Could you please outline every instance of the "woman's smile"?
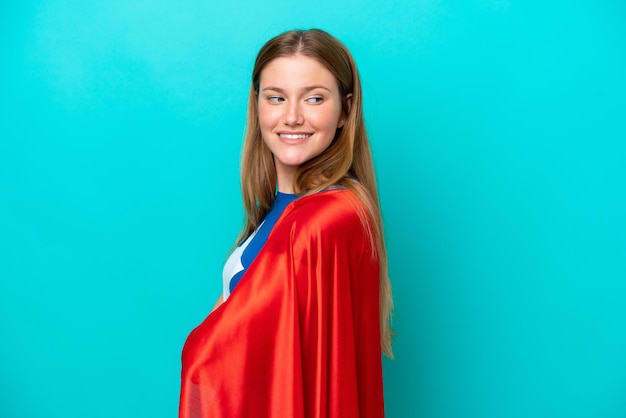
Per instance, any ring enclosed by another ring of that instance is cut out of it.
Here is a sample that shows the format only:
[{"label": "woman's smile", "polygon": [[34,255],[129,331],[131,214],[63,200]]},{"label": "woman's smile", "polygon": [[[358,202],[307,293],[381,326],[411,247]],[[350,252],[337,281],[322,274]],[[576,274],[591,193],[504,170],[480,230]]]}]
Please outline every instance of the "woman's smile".
[{"label": "woman's smile", "polygon": [[295,145],[303,143],[313,135],[313,133],[295,133],[279,132],[278,135],[282,141],[286,143]]}]

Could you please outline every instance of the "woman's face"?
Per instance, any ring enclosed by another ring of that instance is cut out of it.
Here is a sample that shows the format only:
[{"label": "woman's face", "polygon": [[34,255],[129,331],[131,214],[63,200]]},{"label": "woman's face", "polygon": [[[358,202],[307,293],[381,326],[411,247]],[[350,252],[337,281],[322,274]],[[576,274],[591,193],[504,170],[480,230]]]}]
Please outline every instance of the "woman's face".
[{"label": "woman's face", "polygon": [[289,193],[293,192],[293,180],[296,169],[302,164],[317,156],[327,149],[333,140],[337,129],[343,125],[342,100],[335,77],[330,71],[315,59],[301,55],[294,55],[277,58],[269,62],[261,72],[259,89],[258,104],[259,121],[263,140],[273,154],[277,173],[279,191]]}]

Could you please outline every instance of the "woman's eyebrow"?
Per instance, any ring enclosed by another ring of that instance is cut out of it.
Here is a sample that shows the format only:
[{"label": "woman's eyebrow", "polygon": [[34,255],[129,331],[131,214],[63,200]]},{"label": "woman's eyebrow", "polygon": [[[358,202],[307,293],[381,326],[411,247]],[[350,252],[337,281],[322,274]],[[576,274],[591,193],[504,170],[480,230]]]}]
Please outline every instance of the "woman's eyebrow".
[{"label": "woman's eyebrow", "polygon": [[[317,89],[322,89],[326,90],[330,92],[331,90],[328,88],[322,85],[313,85],[311,86],[307,86],[302,88],[301,90],[305,92],[306,92]],[[275,91],[284,94],[285,90],[279,87],[273,86],[268,86],[264,88],[260,91]]]}]

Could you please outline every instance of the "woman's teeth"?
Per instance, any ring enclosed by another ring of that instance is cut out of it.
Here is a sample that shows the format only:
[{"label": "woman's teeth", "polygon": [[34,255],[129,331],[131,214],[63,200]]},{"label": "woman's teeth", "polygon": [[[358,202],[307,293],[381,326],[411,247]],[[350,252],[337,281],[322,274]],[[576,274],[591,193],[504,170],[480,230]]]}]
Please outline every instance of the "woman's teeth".
[{"label": "woman's teeth", "polygon": [[309,137],[313,134],[280,134],[278,135],[282,138],[289,139],[304,139]]}]

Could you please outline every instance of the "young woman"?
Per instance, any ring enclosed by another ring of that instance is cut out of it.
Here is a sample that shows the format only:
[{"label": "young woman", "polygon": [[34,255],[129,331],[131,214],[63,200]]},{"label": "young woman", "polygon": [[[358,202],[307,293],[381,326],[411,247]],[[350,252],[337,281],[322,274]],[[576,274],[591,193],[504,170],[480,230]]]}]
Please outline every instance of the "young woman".
[{"label": "young woman", "polygon": [[361,88],[355,62],[344,45],[323,30],[285,32],[267,42],[259,52],[253,69],[242,161],[242,191],[246,214],[244,228],[224,269],[224,292],[212,313],[189,336],[183,350],[182,381],[179,417],[384,417],[381,352],[392,356],[389,320],[392,304],[381,218],[371,154],[363,118]]}]

